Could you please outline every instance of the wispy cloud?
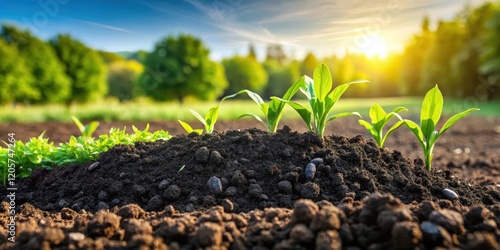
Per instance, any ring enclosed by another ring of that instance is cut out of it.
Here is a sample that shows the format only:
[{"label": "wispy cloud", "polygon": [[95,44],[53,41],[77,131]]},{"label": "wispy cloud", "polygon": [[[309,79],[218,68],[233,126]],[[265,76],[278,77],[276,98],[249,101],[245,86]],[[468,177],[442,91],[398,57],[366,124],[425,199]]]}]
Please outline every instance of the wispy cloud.
[{"label": "wispy cloud", "polygon": [[129,30],[117,27],[104,24],[89,21],[83,20],[79,20],[84,23],[85,23],[99,27],[100,27],[112,30],[124,32],[130,33],[134,33],[134,32]]},{"label": "wispy cloud", "polygon": [[135,34],[133,31],[118,27],[104,24],[103,23],[99,23],[86,20],[79,19],[67,17],[63,17],[69,19],[83,23],[91,25],[98,27],[112,30],[117,31],[128,33]]}]

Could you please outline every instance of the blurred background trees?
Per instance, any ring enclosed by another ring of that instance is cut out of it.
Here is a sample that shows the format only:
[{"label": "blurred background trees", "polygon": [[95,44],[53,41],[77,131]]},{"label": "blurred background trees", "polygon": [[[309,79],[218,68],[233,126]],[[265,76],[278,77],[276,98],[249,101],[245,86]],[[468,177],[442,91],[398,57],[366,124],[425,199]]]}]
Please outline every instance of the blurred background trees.
[{"label": "blurred background trees", "polygon": [[177,37],[170,36],[162,40],[157,43],[153,52],[147,54],[144,60],[144,65],[145,69],[137,83],[138,88],[141,93],[150,97],[158,101],[176,100],[182,103],[186,97],[191,96],[201,100],[213,100],[219,96],[227,86],[227,82],[224,76],[224,70],[218,63],[214,62],[209,59],[209,51],[200,39],[194,37],[189,35],[181,35]]},{"label": "blurred background trees", "polygon": [[216,62],[210,59],[210,52],[201,39],[188,35],[170,36],[158,41],[153,51],[136,51],[115,53],[95,50],[67,35],[59,35],[49,41],[43,41],[29,32],[10,25],[2,25],[0,35],[0,105],[16,103],[33,104],[88,102],[105,98],[114,98],[123,102],[145,97],[157,101],[173,101],[182,102],[187,99],[214,100],[243,89],[248,89],[259,93],[264,97],[279,96],[303,74],[312,77],[314,68],[320,63],[326,63],[331,70],[334,85],[358,79],[368,79],[372,83],[352,86],[346,97],[420,96],[437,83],[445,96],[464,99],[472,96],[481,100],[500,99],[500,3],[487,2],[474,7],[466,6],[451,19],[433,21],[423,17],[420,31],[409,38],[402,51],[382,58],[363,54],[327,55],[316,55],[310,52],[300,58],[290,55],[281,44],[268,44],[260,60],[254,44],[249,44],[249,51],[247,56],[234,55]]}]

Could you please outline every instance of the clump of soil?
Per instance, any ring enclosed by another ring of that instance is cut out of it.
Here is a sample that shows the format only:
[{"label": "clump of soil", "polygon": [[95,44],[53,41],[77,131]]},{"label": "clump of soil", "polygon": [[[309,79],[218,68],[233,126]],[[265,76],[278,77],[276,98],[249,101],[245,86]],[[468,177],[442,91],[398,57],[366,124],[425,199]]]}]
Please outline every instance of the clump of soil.
[{"label": "clump of soil", "polygon": [[[79,212],[66,208],[57,213],[49,214],[27,204],[22,206],[21,212],[18,216],[18,237],[16,243],[8,242],[4,234],[0,234],[0,248],[5,249],[186,249],[328,249],[476,249],[489,250],[499,249],[500,221],[500,205],[477,205],[466,207],[446,200],[428,201],[406,205],[400,200],[392,196],[374,193],[359,201],[355,201],[351,198],[345,198],[336,206],[325,200],[316,203],[306,199],[297,200],[292,209],[280,208],[268,208],[241,213],[231,213],[223,206],[215,206],[203,212],[180,213],[171,206],[160,212],[147,212],[135,204],[131,204],[114,208],[110,211],[102,210],[94,214],[83,210]],[[6,223],[8,204],[4,201],[0,209],[2,224]]]},{"label": "clump of soil", "polygon": [[[57,212],[64,208],[70,208],[76,211],[84,210],[92,212],[135,203],[148,211],[161,211],[169,205],[182,212],[189,212],[221,205],[229,212],[244,212],[271,207],[292,208],[294,201],[305,198],[315,201],[325,200],[337,205],[346,197],[359,201],[373,192],[389,193],[407,204],[424,200],[435,201],[446,198],[457,204],[469,206],[475,204],[491,205],[500,202],[500,194],[497,188],[472,185],[454,176],[448,171],[426,171],[421,161],[409,161],[397,151],[379,148],[373,140],[366,140],[361,136],[348,137],[340,136],[330,136],[322,139],[313,134],[292,132],[286,126],[275,135],[256,129],[218,133],[207,135],[174,136],[171,140],[152,143],[138,143],[133,146],[118,146],[101,155],[96,163],[58,167],[52,170],[36,170],[30,178],[18,180],[18,203],[29,203],[42,210]],[[314,170],[307,167],[309,163],[314,163]]]}]

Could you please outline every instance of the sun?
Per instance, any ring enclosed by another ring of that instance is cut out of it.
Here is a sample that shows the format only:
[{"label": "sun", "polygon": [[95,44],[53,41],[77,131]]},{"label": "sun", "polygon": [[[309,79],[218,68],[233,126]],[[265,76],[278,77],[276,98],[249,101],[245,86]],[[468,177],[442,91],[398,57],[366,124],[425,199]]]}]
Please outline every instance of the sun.
[{"label": "sun", "polygon": [[386,42],[380,37],[376,36],[369,39],[365,46],[362,49],[362,53],[371,58],[377,57],[382,58],[386,58],[389,52],[388,49]]}]

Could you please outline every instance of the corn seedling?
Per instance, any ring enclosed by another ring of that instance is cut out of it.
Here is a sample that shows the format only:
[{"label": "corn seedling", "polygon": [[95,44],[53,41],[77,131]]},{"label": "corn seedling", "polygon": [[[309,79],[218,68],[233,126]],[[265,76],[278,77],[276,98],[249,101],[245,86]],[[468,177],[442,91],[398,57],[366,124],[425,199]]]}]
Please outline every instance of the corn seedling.
[{"label": "corn seedling", "polygon": [[429,172],[432,168],[433,151],[435,144],[440,136],[458,121],[474,111],[480,110],[476,108],[472,108],[461,112],[448,119],[439,131],[436,131],[435,128],[440,119],[444,102],[442,94],[437,85],[427,92],[424,98],[421,109],[420,120],[420,126],[411,120],[403,120],[405,125],[410,129],[420,142],[424,155],[426,167]]},{"label": "corn seedling", "polygon": [[285,93],[283,97],[279,99],[275,98],[270,100],[269,104],[266,104],[260,96],[256,93],[249,90],[242,90],[234,95],[245,93],[259,106],[266,120],[266,122],[261,118],[257,115],[249,113],[244,114],[238,117],[237,120],[246,117],[253,117],[264,125],[269,132],[275,133],[282,117],[283,111],[287,101],[290,101],[291,99],[301,87],[305,85],[306,77],[301,77],[298,81],[293,84]]},{"label": "corn seedling", "polygon": [[330,71],[325,64],[320,64],[314,71],[313,81],[308,77],[306,77],[305,84],[305,88],[300,88],[307,98],[309,102],[311,110],[308,109],[296,102],[280,99],[276,97],[271,98],[281,100],[289,104],[292,108],[296,110],[308,127],[309,131],[315,132],[319,136],[323,137],[326,124],[339,117],[352,116],[362,117],[358,112],[345,112],[333,115],[329,117],[328,116],[331,110],[335,104],[350,85],[358,83],[366,83],[366,80],[359,80],[343,84],[338,86],[332,90],[332,80]]},{"label": "corn seedling", "polygon": [[[207,134],[211,134],[213,132],[215,124],[218,118],[219,113],[219,109],[223,101],[227,99],[235,97],[238,94],[232,94],[234,95],[229,95],[225,97],[221,100],[219,104],[209,109],[209,110],[205,116],[206,117],[202,117],[199,113],[194,110],[190,109],[189,110],[204,126],[205,131]],[[195,132],[201,135],[203,133],[203,129],[194,129],[187,123],[180,120],[177,120],[188,134]]]},{"label": "corn seedling", "polygon": [[402,107],[395,108],[392,112],[386,113],[384,109],[378,104],[374,104],[370,109],[369,114],[372,123],[370,123],[362,119],[358,120],[359,124],[366,128],[368,132],[372,135],[377,144],[382,148],[388,136],[398,128],[405,122],[399,121],[390,128],[385,135],[383,130],[388,121],[396,114],[402,111],[408,111],[406,108]]},{"label": "corn seedling", "polygon": [[93,121],[90,123],[86,125],[82,125],[84,124],[77,118],[78,117],[72,116],[72,118],[74,122],[78,128],[82,136],[87,137],[92,137],[92,134],[96,131],[100,124],[98,121]]}]

